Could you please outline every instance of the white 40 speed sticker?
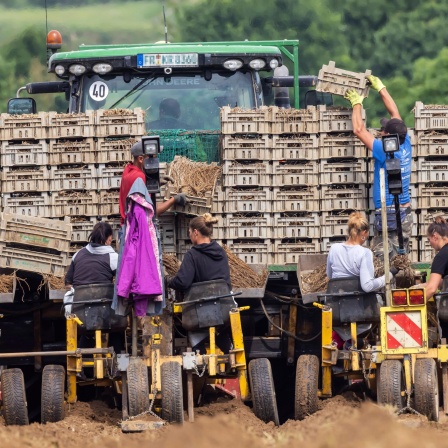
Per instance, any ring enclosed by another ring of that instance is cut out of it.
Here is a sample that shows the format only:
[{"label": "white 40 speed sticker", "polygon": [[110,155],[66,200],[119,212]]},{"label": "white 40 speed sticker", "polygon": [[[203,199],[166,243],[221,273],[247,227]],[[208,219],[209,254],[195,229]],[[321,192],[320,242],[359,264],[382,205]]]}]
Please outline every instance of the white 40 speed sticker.
[{"label": "white 40 speed sticker", "polygon": [[109,93],[109,89],[107,85],[107,84],[102,81],[96,81],[90,86],[89,91],[89,95],[93,101],[101,101],[106,99]]}]

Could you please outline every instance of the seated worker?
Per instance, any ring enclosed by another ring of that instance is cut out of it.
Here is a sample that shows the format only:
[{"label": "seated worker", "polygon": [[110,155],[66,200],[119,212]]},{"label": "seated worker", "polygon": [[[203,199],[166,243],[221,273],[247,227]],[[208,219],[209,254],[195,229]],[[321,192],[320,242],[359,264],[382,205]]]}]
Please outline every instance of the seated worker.
[{"label": "seated worker", "polygon": [[[113,230],[109,223],[102,221],[96,224],[88,238],[89,244],[74,254],[65,278],[65,285],[70,289],[66,294],[64,298],[64,304],[72,304],[76,288],[84,285],[101,284],[112,284],[117,269],[118,255],[111,246],[113,235]],[[95,347],[95,338],[93,334],[83,333],[78,342],[78,347],[82,348]],[[115,334],[111,333],[109,336],[109,343],[113,346],[118,354],[124,346],[124,341],[121,334]],[[72,306],[70,305],[65,307],[65,312],[67,319],[70,315]],[[85,380],[86,376],[83,370],[78,376]],[[90,369],[86,373],[91,374]]]},{"label": "seated worker", "polygon": [[112,283],[117,267],[118,255],[111,246],[113,235],[112,227],[106,222],[101,221],[96,224],[88,238],[89,244],[74,254],[65,278],[65,283],[68,287],[73,286],[76,290],[76,286],[103,283]]},{"label": "seated worker", "polygon": [[223,248],[215,241],[211,240],[213,230],[213,226],[218,220],[214,218],[208,213],[191,219],[189,226],[189,236],[194,246],[186,252],[182,263],[178,272],[173,278],[169,278],[167,282],[168,287],[174,289],[184,291],[188,290],[193,283],[221,279],[225,280],[231,291],[230,271],[227,254]]},{"label": "seated worker", "polygon": [[181,114],[180,106],[178,101],[172,98],[165,98],[160,102],[159,109],[159,119],[155,121],[149,123],[149,129],[191,129],[188,125],[179,121]]},{"label": "seated worker", "polygon": [[426,298],[429,299],[441,288],[443,279],[448,276],[448,223],[443,217],[439,216],[434,219],[434,222],[429,225],[427,231],[427,237],[431,246],[437,253],[433,260],[431,267],[431,273],[427,283],[416,285],[419,288],[424,287],[426,291]]},{"label": "seated worker", "polygon": [[[361,286],[364,292],[368,292],[375,291],[385,286],[385,276],[374,278],[373,252],[368,248],[362,246],[369,236],[369,223],[363,215],[359,212],[353,212],[350,216],[348,222],[348,238],[346,242],[333,244],[330,249],[327,260],[327,275],[329,279],[349,277],[359,277]],[[397,274],[398,269],[391,267],[390,272],[391,278]]]}]

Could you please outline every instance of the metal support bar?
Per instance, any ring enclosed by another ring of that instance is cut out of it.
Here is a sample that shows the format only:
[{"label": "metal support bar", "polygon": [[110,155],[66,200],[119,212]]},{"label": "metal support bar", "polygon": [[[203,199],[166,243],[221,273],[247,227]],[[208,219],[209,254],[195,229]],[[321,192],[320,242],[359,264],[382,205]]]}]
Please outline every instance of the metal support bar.
[{"label": "metal support bar", "polygon": [[[194,406],[193,385],[193,375],[191,370],[190,370],[188,371],[187,372],[187,389],[188,411],[188,416],[189,422],[194,422]],[[187,347],[187,352],[191,352],[191,347]]]},{"label": "metal support bar", "polygon": [[43,356],[71,356],[94,355],[101,355],[114,354],[114,350],[113,346],[108,348],[78,348],[74,350],[60,351],[52,351],[30,352],[4,353],[0,353],[0,358],[18,358],[22,357]]},{"label": "metal support bar", "polygon": [[75,403],[77,400],[76,378],[77,370],[77,360],[75,356],[69,356],[68,353],[77,353],[77,322],[73,319],[68,319],[66,322],[66,330],[67,352],[67,403]]},{"label": "metal support bar", "polygon": [[391,306],[391,292],[390,277],[389,273],[390,269],[389,260],[389,247],[388,240],[387,219],[386,198],[385,175],[385,169],[380,167],[380,188],[381,206],[382,228],[383,250],[384,269],[385,275],[385,286],[386,306],[389,307]]},{"label": "metal support bar", "polygon": [[351,352],[351,358],[352,370],[356,371],[360,370],[359,355],[360,354],[356,351],[357,349],[357,326],[356,322],[353,322],[349,325],[351,325],[351,330],[352,348],[356,350]]},{"label": "metal support bar", "polygon": [[397,229],[399,248],[402,251],[404,251],[404,243],[401,218],[400,210],[399,197],[396,193],[394,196],[395,213],[396,217]]},{"label": "metal support bar", "polygon": [[[291,334],[296,335],[297,313],[297,304],[291,303],[289,307],[289,322],[288,329]],[[295,337],[288,337],[287,350],[287,363],[291,365],[294,363],[295,353]]]},{"label": "metal support bar", "polygon": [[217,370],[216,346],[216,331],[215,327],[210,327],[209,330],[210,345],[209,364],[208,369],[210,377],[211,376],[216,376]]},{"label": "metal support bar", "polygon": [[137,327],[137,320],[134,309],[132,311],[132,316],[131,320],[132,324],[131,332],[132,342],[132,346],[131,353],[132,357],[137,357],[137,334],[138,336]]}]

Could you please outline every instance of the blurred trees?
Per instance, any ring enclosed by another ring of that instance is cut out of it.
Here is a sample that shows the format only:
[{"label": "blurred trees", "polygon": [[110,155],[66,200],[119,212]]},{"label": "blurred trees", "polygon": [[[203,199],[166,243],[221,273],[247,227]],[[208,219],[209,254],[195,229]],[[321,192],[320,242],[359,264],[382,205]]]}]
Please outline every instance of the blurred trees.
[{"label": "blurred trees", "polygon": [[[252,0],[165,0],[167,8],[175,9],[177,14],[168,16],[170,41],[210,41],[299,39],[299,69],[301,74],[317,74],[322,65],[334,59],[337,67],[362,72],[369,68],[387,85],[409,126],[413,124],[410,112],[417,99],[426,103],[446,103],[448,69],[448,26],[448,3],[444,0],[396,0],[392,3],[385,0],[376,0],[374,4],[366,0],[283,0],[267,2]],[[17,89],[28,82],[53,79],[46,73],[44,31],[40,28],[29,28],[0,46],[0,110],[4,110],[7,99],[15,94]],[[120,39],[112,24],[102,24],[95,34],[86,35],[86,42],[118,43]],[[378,126],[378,120],[384,113],[384,107],[374,91],[364,103],[371,125]],[[33,6],[44,7],[44,0],[2,0],[2,7],[21,8]],[[100,9],[104,4],[119,0],[77,0],[79,5],[97,4]],[[47,7],[71,5],[72,0],[47,0]],[[45,107],[59,107],[52,103],[36,98]],[[70,49],[70,43],[65,42],[64,48]],[[135,41],[140,41],[136,32]]]},{"label": "blurred trees", "polygon": [[342,27],[341,16],[337,11],[328,12],[332,7],[332,0],[315,0],[311,3],[307,0],[278,0],[274,2],[263,2],[251,0],[204,0],[192,5],[185,4],[178,11],[178,31],[177,40],[184,41],[211,41],[295,39],[299,39],[300,65],[300,73],[305,74],[316,73],[322,65],[334,59],[341,66],[351,65],[348,55],[349,50]]},{"label": "blurred trees", "polygon": [[[377,0],[373,3],[366,0],[316,0],[312,2],[301,0],[278,0],[274,2],[258,2],[251,0],[201,0],[192,5],[184,3],[177,13],[180,39],[185,41],[238,40],[300,39],[299,64],[301,74],[316,74],[322,65],[333,59],[337,67],[360,72],[371,69],[374,74],[381,77],[396,101],[403,117],[411,127],[414,120],[410,112],[417,100],[427,103],[446,103],[446,86],[448,55],[444,48],[448,43],[448,3],[444,0],[396,0],[392,3],[385,0]],[[371,125],[378,126],[380,117],[384,115],[384,105],[373,90],[364,103]]]}]

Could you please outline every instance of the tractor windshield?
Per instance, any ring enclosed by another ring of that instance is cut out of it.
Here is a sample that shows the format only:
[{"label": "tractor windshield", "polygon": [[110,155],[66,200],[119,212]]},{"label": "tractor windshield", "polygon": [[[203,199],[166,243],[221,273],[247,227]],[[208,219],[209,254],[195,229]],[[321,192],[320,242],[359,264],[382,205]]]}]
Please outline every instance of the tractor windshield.
[{"label": "tractor windshield", "polygon": [[146,117],[147,129],[193,129],[216,130],[220,128],[219,109],[225,105],[250,109],[256,107],[253,76],[251,72],[211,73],[205,74],[162,75],[158,74],[101,76],[97,75],[85,76],[83,80],[81,110],[89,110],[121,108],[131,109],[139,107],[146,111]]}]

